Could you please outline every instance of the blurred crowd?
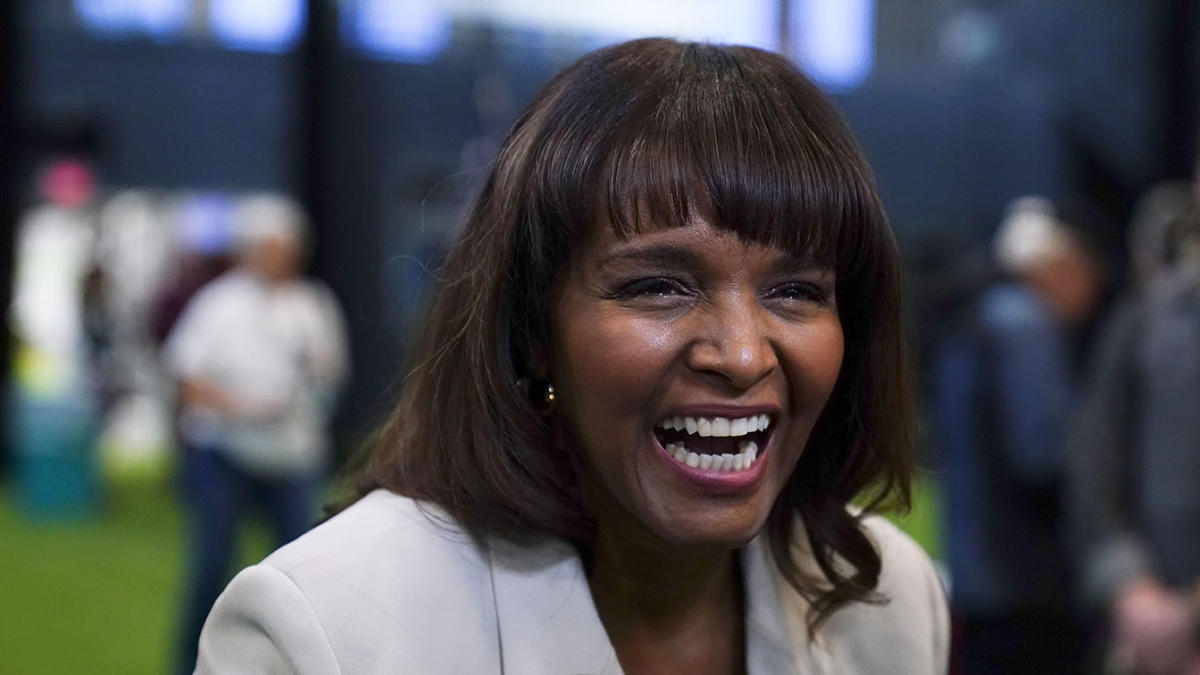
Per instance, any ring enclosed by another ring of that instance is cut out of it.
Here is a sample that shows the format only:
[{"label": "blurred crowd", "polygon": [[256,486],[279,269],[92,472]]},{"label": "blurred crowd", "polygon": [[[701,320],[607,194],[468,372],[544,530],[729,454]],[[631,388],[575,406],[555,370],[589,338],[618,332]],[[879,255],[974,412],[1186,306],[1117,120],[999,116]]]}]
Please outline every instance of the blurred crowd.
[{"label": "blurred crowd", "polygon": [[1169,182],[1153,186],[1140,200],[1128,229],[1129,280],[1112,288],[1106,265],[1089,241],[1087,222],[1069,222],[1049,200],[1034,195],[1013,200],[994,234],[987,271],[933,343],[928,407],[935,463],[944,478],[948,581],[956,628],[954,666],[959,673],[1200,673],[1200,474],[1200,226],[1197,211],[1200,184]]},{"label": "blurred crowd", "polygon": [[186,508],[190,541],[178,633],[178,672],[191,672],[201,625],[233,569],[238,528],[252,509],[266,516],[279,546],[307,531],[317,515],[331,458],[328,425],[349,361],[345,324],[336,298],[323,283],[302,276],[309,240],[307,215],[295,201],[278,194],[158,194],[129,190],[99,199],[89,167],[81,160],[61,159],[47,164],[38,183],[39,198],[20,223],[11,321],[15,339],[14,414],[18,497],[25,511],[37,516],[85,513],[99,508],[104,475],[170,473]]}]

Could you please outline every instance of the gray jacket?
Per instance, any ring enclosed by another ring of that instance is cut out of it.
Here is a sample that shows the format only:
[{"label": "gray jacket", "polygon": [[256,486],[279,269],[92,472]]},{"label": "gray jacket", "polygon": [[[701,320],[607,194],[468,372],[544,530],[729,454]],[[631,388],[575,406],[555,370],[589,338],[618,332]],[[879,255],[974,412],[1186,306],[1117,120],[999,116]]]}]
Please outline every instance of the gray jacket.
[{"label": "gray jacket", "polygon": [[1069,504],[1075,545],[1081,556],[1085,597],[1097,606],[1106,606],[1120,585],[1140,574],[1152,574],[1170,585],[1180,587],[1195,584],[1200,577],[1200,270],[1185,268],[1119,305],[1102,335],[1093,364],[1093,375],[1069,442]]}]

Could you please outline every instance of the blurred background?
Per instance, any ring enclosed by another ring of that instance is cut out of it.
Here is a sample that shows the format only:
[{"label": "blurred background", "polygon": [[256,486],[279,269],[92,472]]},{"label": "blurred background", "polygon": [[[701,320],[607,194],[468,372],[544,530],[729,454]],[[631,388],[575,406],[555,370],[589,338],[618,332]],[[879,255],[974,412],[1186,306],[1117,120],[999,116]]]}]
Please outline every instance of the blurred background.
[{"label": "blurred background", "polygon": [[[1152,185],[1192,180],[1200,109],[1200,7],[1190,0],[609,0],[16,0],[0,3],[0,303],[6,317],[0,368],[0,673],[161,672],[173,669],[188,555],[186,510],[179,492],[175,390],[159,352],[194,291],[236,262],[236,207],[249,194],[290,196],[308,213],[313,244],[306,272],[331,287],[344,313],[352,369],[330,428],[338,461],[354,452],[389,408],[440,250],[512,121],[546,79],[585,51],[632,37],[658,35],[757,45],[792,58],[838,102],[873,166],[907,266],[927,418],[915,510],[899,520],[942,565],[952,589],[965,580],[954,573],[952,533],[962,530],[946,513],[955,484],[968,501],[979,492],[980,468],[961,483],[951,440],[966,424],[951,402],[968,395],[945,352],[990,287],[1024,279],[1034,240],[1060,251],[1063,233],[1087,257],[1085,298],[1054,339],[1069,392],[1082,391],[1111,303],[1135,278],[1129,244],[1136,203]],[[1072,395],[1060,392],[1056,419],[1040,421],[1040,484],[1066,490]],[[265,523],[249,521],[235,564],[253,562],[274,546]],[[1053,622],[1077,622],[1083,659],[1106,628],[1084,611],[1053,614]],[[971,603],[955,608],[959,637],[980,617]],[[1053,493],[1034,522],[1052,521],[1065,498]],[[1009,392],[1040,387],[1010,380]],[[1078,570],[1067,543],[1064,569]],[[1018,230],[1001,246],[1002,225]]]}]

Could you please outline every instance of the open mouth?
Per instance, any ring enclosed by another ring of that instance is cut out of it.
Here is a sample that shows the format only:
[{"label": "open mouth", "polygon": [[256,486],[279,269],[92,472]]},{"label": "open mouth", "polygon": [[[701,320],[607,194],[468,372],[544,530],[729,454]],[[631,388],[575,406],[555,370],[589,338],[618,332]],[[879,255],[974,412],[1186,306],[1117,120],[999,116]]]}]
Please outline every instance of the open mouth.
[{"label": "open mouth", "polygon": [[670,417],[659,422],[655,427],[654,432],[662,447],[678,462],[692,468],[721,472],[734,472],[743,471],[752,467],[766,449],[773,421],[767,413],[737,418],[715,417]]}]

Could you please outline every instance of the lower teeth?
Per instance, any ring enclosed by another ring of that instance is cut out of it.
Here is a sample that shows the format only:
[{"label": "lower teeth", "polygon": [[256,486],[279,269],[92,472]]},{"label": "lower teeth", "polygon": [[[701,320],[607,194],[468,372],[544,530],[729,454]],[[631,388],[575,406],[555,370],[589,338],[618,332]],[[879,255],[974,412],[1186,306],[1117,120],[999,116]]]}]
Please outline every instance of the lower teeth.
[{"label": "lower teeth", "polygon": [[688,451],[685,445],[681,442],[667,444],[665,449],[677,461],[690,467],[723,472],[732,472],[741,471],[749,468],[757,458],[758,450],[756,442],[752,441],[739,442],[739,454],[701,454]]}]

